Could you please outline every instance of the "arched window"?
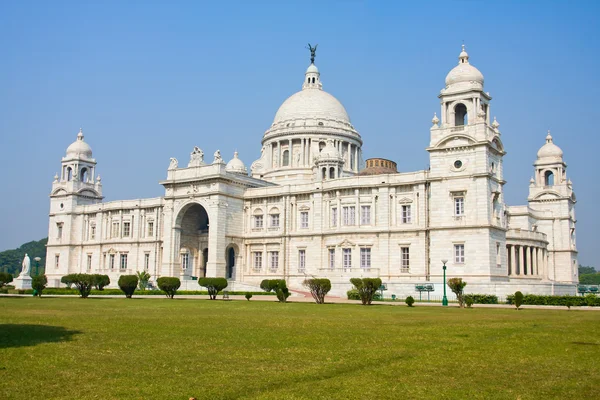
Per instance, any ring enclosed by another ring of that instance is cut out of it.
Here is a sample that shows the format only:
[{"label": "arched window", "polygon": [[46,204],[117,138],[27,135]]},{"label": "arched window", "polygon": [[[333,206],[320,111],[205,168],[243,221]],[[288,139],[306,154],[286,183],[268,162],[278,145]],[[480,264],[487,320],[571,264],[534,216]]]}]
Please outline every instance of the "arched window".
[{"label": "arched window", "polygon": [[467,109],[465,105],[461,103],[459,103],[455,108],[455,126],[462,126],[467,125],[468,121]]},{"label": "arched window", "polygon": [[282,158],[282,166],[289,166],[289,150],[285,150],[283,153]]},{"label": "arched window", "polygon": [[313,85],[315,83],[315,79],[313,76],[312,81]]},{"label": "arched window", "polygon": [[553,186],[554,184],[554,173],[551,171],[546,171],[544,175],[545,179],[545,186]]},{"label": "arched window", "polygon": [[88,172],[87,168],[83,168],[82,167],[80,177],[81,175],[81,181],[85,183],[87,182],[88,178]]},{"label": "arched window", "polygon": [[330,167],[329,176],[330,179],[334,179],[335,177],[335,169],[334,167]]},{"label": "arched window", "polygon": [[72,174],[73,176],[72,170],[71,166],[70,168],[69,166],[67,169],[67,181],[71,181],[72,179]]},{"label": "arched window", "polygon": [[323,168],[322,171],[322,179],[325,180],[327,176],[327,168]]},{"label": "arched window", "polygon": [[307,83],[311,84],[310,83],[310,77],[307,78]]}]

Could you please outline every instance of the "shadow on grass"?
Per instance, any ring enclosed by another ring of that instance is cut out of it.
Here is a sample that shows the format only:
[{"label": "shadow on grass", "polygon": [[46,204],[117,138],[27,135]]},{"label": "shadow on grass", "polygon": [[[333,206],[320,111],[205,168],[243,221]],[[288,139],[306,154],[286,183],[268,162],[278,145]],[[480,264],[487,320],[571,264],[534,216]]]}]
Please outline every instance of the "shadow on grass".
[{"label": "shadow on grass", "polygon": [[73,335],[83,333],[79,331],[68,330],[63,327],[57,326],[38,325],[26,324],[0,324],[0,349],[5,348],[16,347],[33,346],[44,343],[70,341]]}]

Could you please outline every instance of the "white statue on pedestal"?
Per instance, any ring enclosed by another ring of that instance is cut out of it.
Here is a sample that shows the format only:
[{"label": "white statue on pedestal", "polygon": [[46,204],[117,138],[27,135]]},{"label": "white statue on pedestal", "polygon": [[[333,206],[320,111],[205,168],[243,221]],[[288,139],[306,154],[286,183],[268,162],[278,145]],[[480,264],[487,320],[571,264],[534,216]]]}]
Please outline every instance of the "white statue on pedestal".
[{"label": "white statue on pedestal", "polygon": [[30,267],[31,263],[28,254],[25,254],[24,258],[22,262],[22,270],[19,276],[30,276]]}]

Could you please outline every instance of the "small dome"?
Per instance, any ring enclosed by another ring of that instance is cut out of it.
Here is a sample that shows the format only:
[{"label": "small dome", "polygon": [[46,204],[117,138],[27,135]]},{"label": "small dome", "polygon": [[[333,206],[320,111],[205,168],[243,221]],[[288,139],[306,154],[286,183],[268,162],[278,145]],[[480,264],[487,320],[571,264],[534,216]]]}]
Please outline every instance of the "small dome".
[{"label": "small dome", "polygon": [[230,160],[227,164],[225,168],[226,171],[229,172],[247,175],[247,169],[244,164],[238,157],[238,153],[236,150],[234,153],[234,158]]},{"label": "small dome", "polygon": [[552,137],[549,131],[546,137],[546,142],[540,149],[537,154],[538,161],[543,159],[555,161],[561,161],[563,156],[563,151],[558,146],[553,143]]},{"label": "small dome", "polygon": [[83,158],[92,159],[92,150],[90,146],[84,141],[84,136],[81,128],[77,136],[77,140],[74,142],[67,148],[66,153],[67,157]]},{"label": "small dome", "polygon": [[341,158],[340,155],[338,151],[334,145],[333,140],[327,140],[326,146],[323,148],[319,154],[319,160],[328,160],[332,159],[337,160]]},{"label": "small dome", "polygon": [[306,73],[317,73],[318,75],[319,71],[318,68],[313,64],[311,63],[309,67],[307,68]]},{"label": "small dome", "polygon": [[459,64],[450,71],[446,77],[445,82],[446,86],[448,86],[464,82],[469,83],[474,82],[480,84],[482,87],[484,84],[484,78],[482,73],[476,68],[469,63],[469,57],[463,45],[462,50],[459,56]]}]

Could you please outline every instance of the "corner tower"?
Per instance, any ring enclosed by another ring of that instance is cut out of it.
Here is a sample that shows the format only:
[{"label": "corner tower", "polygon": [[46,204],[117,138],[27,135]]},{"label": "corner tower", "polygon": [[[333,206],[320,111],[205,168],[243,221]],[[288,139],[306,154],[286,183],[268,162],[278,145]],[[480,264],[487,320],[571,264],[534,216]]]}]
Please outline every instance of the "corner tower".
[{"label": "corner tower", "polygon": [[335,172],[337,177],[352,176],[358,173],[362,158],[362,139],[352,124],[344,107],[335,97],[324,91],[319,70],[314,63],[314,53],[316,49],[311,47],[311,62],[304,75],[302,90],[289,97],[281,106],[275,116],[273,123],[263,136],[262,143],[261,157],[251,165],[252,177],[274,182],[281,180],[294,183],[311,181],[321,177],[313,172],[321,152],[331,140],[330,146],[336,149],[343,162],[336,163],[340,170]]}]

